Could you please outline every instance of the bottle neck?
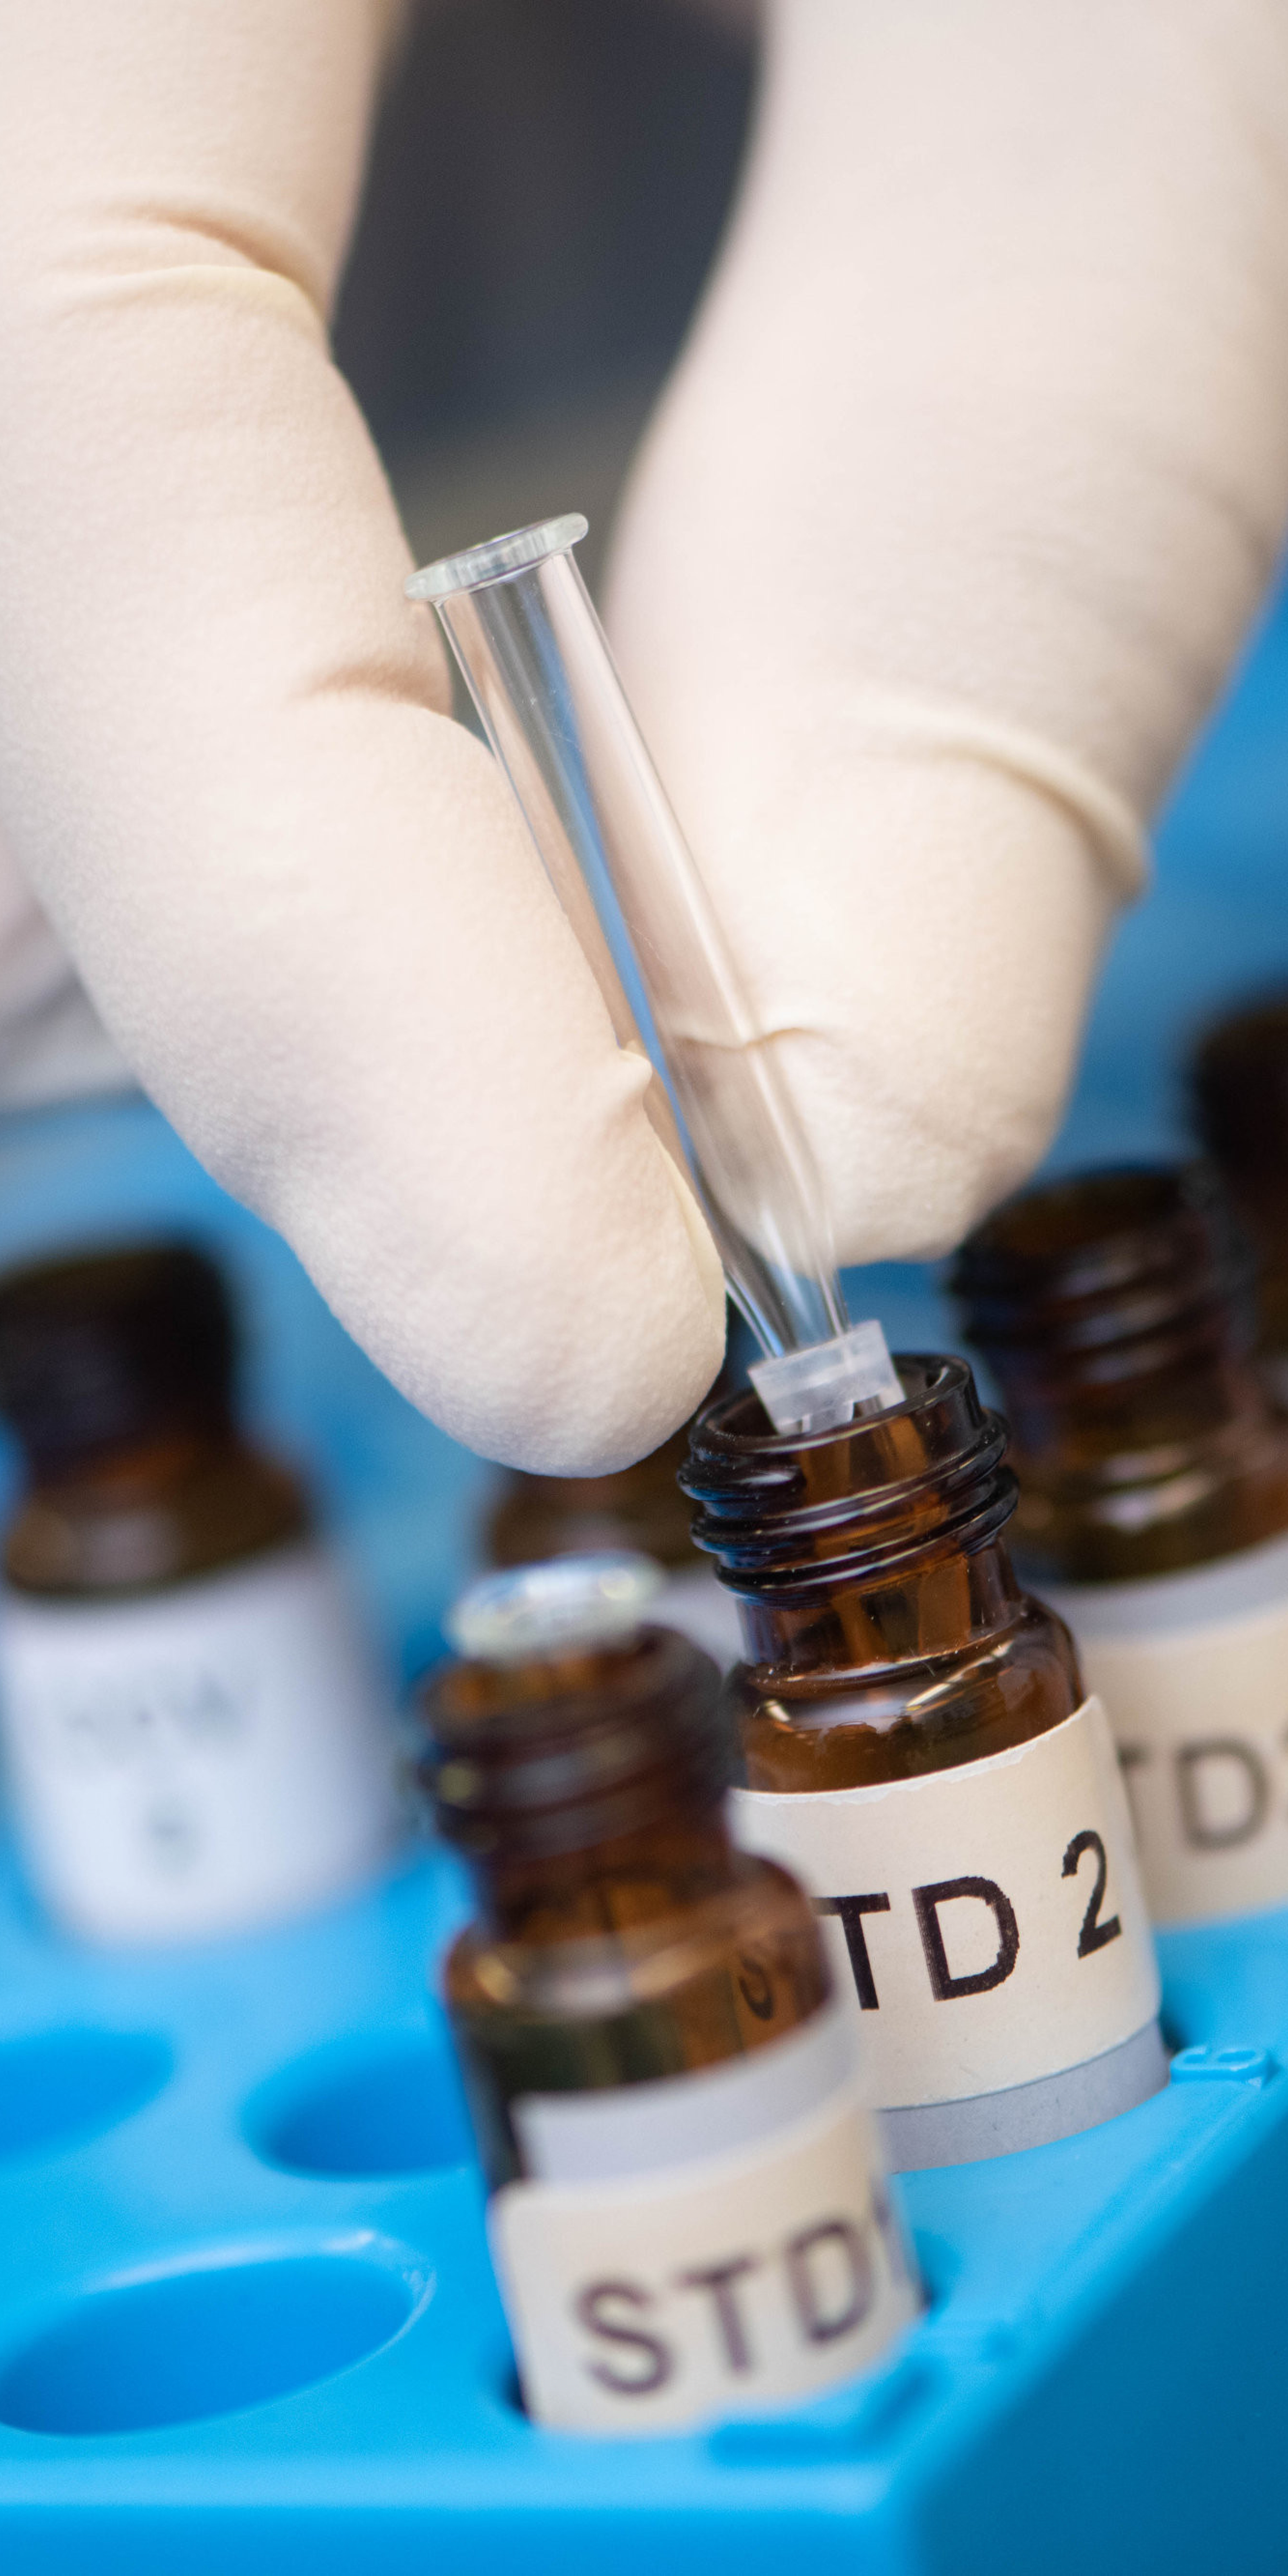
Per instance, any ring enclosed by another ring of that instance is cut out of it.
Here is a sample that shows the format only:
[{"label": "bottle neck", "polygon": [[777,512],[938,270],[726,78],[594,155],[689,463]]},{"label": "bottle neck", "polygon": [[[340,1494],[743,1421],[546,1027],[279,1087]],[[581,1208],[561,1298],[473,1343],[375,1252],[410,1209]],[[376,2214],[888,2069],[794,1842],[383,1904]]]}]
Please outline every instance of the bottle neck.
[{"label": "bottle neck", "polygon": [[143,1427],[137,1434],[78,1453],[62,1451],[50,1457],[29,1448],[23,1453],[30,1493],[39,1497],[107,1512],[172,1492],[242,1445],[228,1409],[221,1406],[203,1413]]},{"label": "bottle neck", "polygon": [[896,1666],[953,1658],[1015,1623],[1024,1606],[1002,1533],[1015,1505],[1015,1480],[1002,1464],[1005,1427],[979,1403],[969,1367],[955,1359],[901,1354],[895,1360],[907,1396],[903,1407],[835,1431],[795,1439],[772,1434],[755,1396],[741,1395],[707,1410],[696,1424],[682,1484],[696,1504],[694,1538],[718,1560],[723,1579],[737,1593],[749,1661],[772,1674],[876,1675]]},{"label": "bottle neck", "polygon": [[739,1865],[719,1803],[696,1812],[679,1801],[647,1825],[556,1855],[472,1855],[469,1863],[479,1921],[493,1937],[517,1941],[616,1938],[664,1919],[734,1883]]},{"label": "bottle neck", "polygon": [[1288,1162],[1288,1006],[1280,999],[1236,1013],[1211,1029],[1195,1055],[1192,1077],[1194,1102],[1200,1131],[1258,1256],[1257,1298],[1263,1343],[1278,1355],[1288,1346],[1288,1196],[1284,1177]]},{"label": "bottle neck", "polygon": [[994,1347],[987,1352],[1003,1393],[1021,1480],[1028,1481],[1063,1460],[1085,1472],[1129,1457],[1142,1463],[1155,1458],[1163,1468],[1263,1424],[1269,1410],[1254,1364],[1223,1321],[1211,1333],[1187,1335],[1188,1347],[1182,1355],[1174,1339],[1156,1365],[1136,1353],[1112,1375],[1102,1358],[1093,1370],[1045,1365],[1040,1357]]},{"label": "bottle neck", "polygon": [[306,1537],[311,1523],[305,1498],[293,1474],[245,1444],[231,1420],[221,1415],[204,1424],[177,1425],[140,1440],[103,1447],[80,1459],[31,1462],[34,1476],[5,1537],[4,1568],[8,1580],[20,1590],[53,1595],[104,1595],[167,1586],[216,1572]]},{"label": "bottle neck", "polygon": [[461,1851],[473,1874],[483,1915],[490,1928],[516,1938],[590,1938],[650,1919],[732,1880],[737,1865],[723,1820],[722,1799],[732,1765],[728,1734],[719,1712],[719,1674],[710,1659],[669,1630],[643,1628],[629,1643],[586,1647],[508,1665],[466,1660],[432,1676],[422,1703],[430,1741],[419,1771],[444,1837]]},{"label": "bottle neck", "polygon": [[1106,1172],[1031,1193],[980,1230],[959,1255],[953,1279],[967,1332],[998,1378],[1009,1418],[1022,1493],[1019,1533],[1036,1563],[1056,1577],[1097,1580],[1203,1561],[1275,1531],[1288,1515],[1283,1444],[1253,1362],[1248,1258],[1210,1175],[1199,1168]]}]

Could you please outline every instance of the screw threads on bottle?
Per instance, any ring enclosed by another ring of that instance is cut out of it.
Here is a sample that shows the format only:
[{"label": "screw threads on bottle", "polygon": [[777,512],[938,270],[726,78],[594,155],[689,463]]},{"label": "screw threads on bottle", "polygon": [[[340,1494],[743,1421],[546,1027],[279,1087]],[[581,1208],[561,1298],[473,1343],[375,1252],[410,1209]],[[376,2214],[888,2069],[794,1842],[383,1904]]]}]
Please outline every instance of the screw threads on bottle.
[{"label": "screw threads on bottle", "polygon": [[681,1483],[696,1505],[694,1540],[718,1559],[725,1580],[738,1592],[787,1601],[909,1570],[939,1553],[978,1550],[997,1536],[1015,1508],[1016,1482],[1003,1463],[1006,1426],[981,1404],[967,1363],[934,1355],[900,1354],[895,1361],[906,1393],[904,1405],[873,1418],[812,1435],[774,1435],[754,1395],[737,1395],[706,1410],[695,1427]]},{"label": "screw threads on bottle", "polygon": [[669,1630],[644,1628],[630,1645],[506,1667],[468,1661],[432,1676],[421,1703],[430,1742],[418,1770],[444,1837],[471,1858],[542,1859],[586,1849],[655,1824],[680,1805],[708,1807],[720,1799],[733,1767],[728,1732],[718,1714],[719,1675],[712,1661]]}]

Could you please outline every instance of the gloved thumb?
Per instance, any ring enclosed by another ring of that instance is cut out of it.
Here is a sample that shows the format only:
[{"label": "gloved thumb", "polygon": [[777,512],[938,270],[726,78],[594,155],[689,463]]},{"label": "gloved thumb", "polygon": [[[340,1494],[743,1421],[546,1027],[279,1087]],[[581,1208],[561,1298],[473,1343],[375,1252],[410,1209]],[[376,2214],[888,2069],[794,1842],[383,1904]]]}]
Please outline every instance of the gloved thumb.
[{"label": "gloved thumb", "polygon": [[443,661],[430,619],[401,598],[408,555],[367,433],[327,351],[325,317],[355,201],[386,13],[362,0],[122,0],[52,0],[11,35],[0,99],[0,326],[6,394],[0,426],[0,822],[125,1057],[208,1168],[288,1237],[343,1322],[422,1409],[483,1452],[544,1470],[604,1470],[654,1446],[701,1396],[719,1363],[724,1308],[718,1262],[690,1191],[646,1115],[647,1064],[616,1044],[602,998],[488,755],[448,717]]}]

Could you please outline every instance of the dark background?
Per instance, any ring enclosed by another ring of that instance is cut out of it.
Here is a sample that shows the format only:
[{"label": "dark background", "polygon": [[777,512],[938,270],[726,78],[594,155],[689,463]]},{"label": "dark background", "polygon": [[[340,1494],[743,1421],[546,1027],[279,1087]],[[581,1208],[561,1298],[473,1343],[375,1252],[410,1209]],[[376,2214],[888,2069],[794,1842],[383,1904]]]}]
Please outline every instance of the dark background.
[{"label": "dark background", "polygon": [[618,482],[654,394],[682,338],[721,233],[746,140],[755,77],[750,11],[706,11],[689,0],[431,0],[413,14],[388,78],[363,209],[341,295],[335,347],[384,453],[419,558],[466,544],[553,509],[583,508],[592,519],[587,568],[593,575]]}]

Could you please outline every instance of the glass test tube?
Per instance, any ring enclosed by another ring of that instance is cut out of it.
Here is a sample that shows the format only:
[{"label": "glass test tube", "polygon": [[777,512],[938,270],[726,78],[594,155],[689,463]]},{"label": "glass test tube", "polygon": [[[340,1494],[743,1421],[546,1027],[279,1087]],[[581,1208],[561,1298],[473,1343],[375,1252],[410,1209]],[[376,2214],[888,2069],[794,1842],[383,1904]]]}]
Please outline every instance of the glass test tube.
[{"label": "glass test tube", "polygon": [[574,513],[473,548],[418,572],[407,584],[408,595],[436,607],[496,755],[521,806],[546,869],[603,991],[620,1045],[646,1046],[660,1080],[650,1090],[650,1113],[673,1148],[682,1148],[724,1262],[732,1293],[771,1360],[755,1377],[775,1419],[824,1427],[871,1406],[902,1401],[877,1325],[849,1326],[823,1194],[800,1123],[738,979],[716,914],[637,727],[571,550],[586,532],[586,519]]}]

